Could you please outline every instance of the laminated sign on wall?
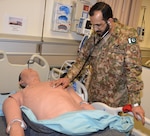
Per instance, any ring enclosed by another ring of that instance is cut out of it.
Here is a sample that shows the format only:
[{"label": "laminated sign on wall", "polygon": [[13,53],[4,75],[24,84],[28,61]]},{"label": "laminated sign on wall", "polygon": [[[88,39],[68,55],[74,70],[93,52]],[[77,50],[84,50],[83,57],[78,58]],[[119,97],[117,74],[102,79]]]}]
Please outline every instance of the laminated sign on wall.
[{"label": "laminated sign on wall", "polygon": [[54,8],[53,19],[53,23],[52,30],[55,31],[64,32],[68,32],[70,31],[71,19],[72,10],[72,6],[66,5],[67,4],[63,4],[56,2]]}]

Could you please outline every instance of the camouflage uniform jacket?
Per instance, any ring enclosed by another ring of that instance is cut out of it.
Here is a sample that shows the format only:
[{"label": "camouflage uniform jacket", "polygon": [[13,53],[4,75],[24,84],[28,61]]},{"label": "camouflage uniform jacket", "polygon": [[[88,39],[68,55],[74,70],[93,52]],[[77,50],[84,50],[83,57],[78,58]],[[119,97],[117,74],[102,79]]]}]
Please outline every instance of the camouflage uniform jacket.
[{"label": "camouflage uniform jacket", "polygon": [[[92,72],[90,84],[88,91],[89,101],[92,102],[99,101],[105,103],[110,106],[115,107],[122,106],[129,103],[133,104],[136,103],[140,103],[140,93],[143,88],[143,83],[140,78],[142,70],[141,61],[141,55],[138,43],[138,39],[136,30],[122,24],[118,22],[115,22],[113,31],[107,39],[104,39],[97,45],[95,47],[88,62],[92,67]],[[76,61],[76,62],[70,70],[66,76],[71,80],[78,74],[90,52],[91,49],[94,45],[99,39],[99,36],[95,34],[92,34],[85,44]]]}]

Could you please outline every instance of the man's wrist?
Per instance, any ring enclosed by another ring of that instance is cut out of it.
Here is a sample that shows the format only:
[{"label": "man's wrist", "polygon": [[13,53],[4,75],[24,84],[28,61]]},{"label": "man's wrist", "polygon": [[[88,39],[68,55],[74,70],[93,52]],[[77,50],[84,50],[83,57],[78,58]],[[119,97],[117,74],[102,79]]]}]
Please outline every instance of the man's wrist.
[{"label": "man's wrist", "polygon": [[138,103],[134,103],[136,104],[132,104],[132,107],[137,107],[141,105]]}]

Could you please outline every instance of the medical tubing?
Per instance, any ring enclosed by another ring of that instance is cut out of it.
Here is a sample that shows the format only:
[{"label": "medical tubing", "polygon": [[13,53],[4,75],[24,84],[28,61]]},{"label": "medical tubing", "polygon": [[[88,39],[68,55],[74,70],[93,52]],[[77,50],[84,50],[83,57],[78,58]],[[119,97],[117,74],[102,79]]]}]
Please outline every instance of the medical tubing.
[{"label": "medical tubing", "polygon": [[94,37],[94,45],[90,50],[89,54],[85,61],[83,65],[78,73],[71,81],[72,82],[78,77],[85,66],[87,62],[91,56],[91,55],[93,52],[95,48],[95,46],[97,46],[104,37],[103,37],[96,42],[98,43],[95,43],[95,35]]},{"label": "medical tubing", "polygon": [[90,50],[89,54],[83,65],[78,73],[71,81],[72,82],[77,78],[83,69],[87,62],[91,56],[91,55],[93,52],[95,48],[95,46],[97,46],[103,39],[110,31],[110,29],[108,29],[100,38],[97,42],[96,44],[95,41],[95,35],[94,38],[94,45]]}]

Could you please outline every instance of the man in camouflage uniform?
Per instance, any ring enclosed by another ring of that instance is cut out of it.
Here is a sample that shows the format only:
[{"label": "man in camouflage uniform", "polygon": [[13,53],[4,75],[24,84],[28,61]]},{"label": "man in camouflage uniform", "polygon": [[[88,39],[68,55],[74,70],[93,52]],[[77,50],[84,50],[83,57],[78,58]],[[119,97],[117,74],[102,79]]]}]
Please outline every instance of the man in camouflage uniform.
[{"label": "man in camouflage uniform", "polygon": [[[123,106],[129,103],[133,105],[132,111],[135,116],[140,115],[144,123],[144,111],[140,105],[140,93],[143,88],[143,83],[140,78],[142,70],[141,61],[141,55],[138,42],[137,33],[135,29],[129,27],[122,24],[117,20],[113,18],[111,7],[105,3],[101,2],[98,2],[91,8],[89,13],[92,26],[94,31],[83,47],[76,61],[68,73],[66,77],[58,80],[54,82],[55,86],[62,85],[65,87],[73,80],[83,67],[85,63],[92,66],[92,73],[91,78],[90,85],[88,90],[89,102],[102,102],[112,107],[116,107]],[[87,59],[90,54],[89,60]]]}]

